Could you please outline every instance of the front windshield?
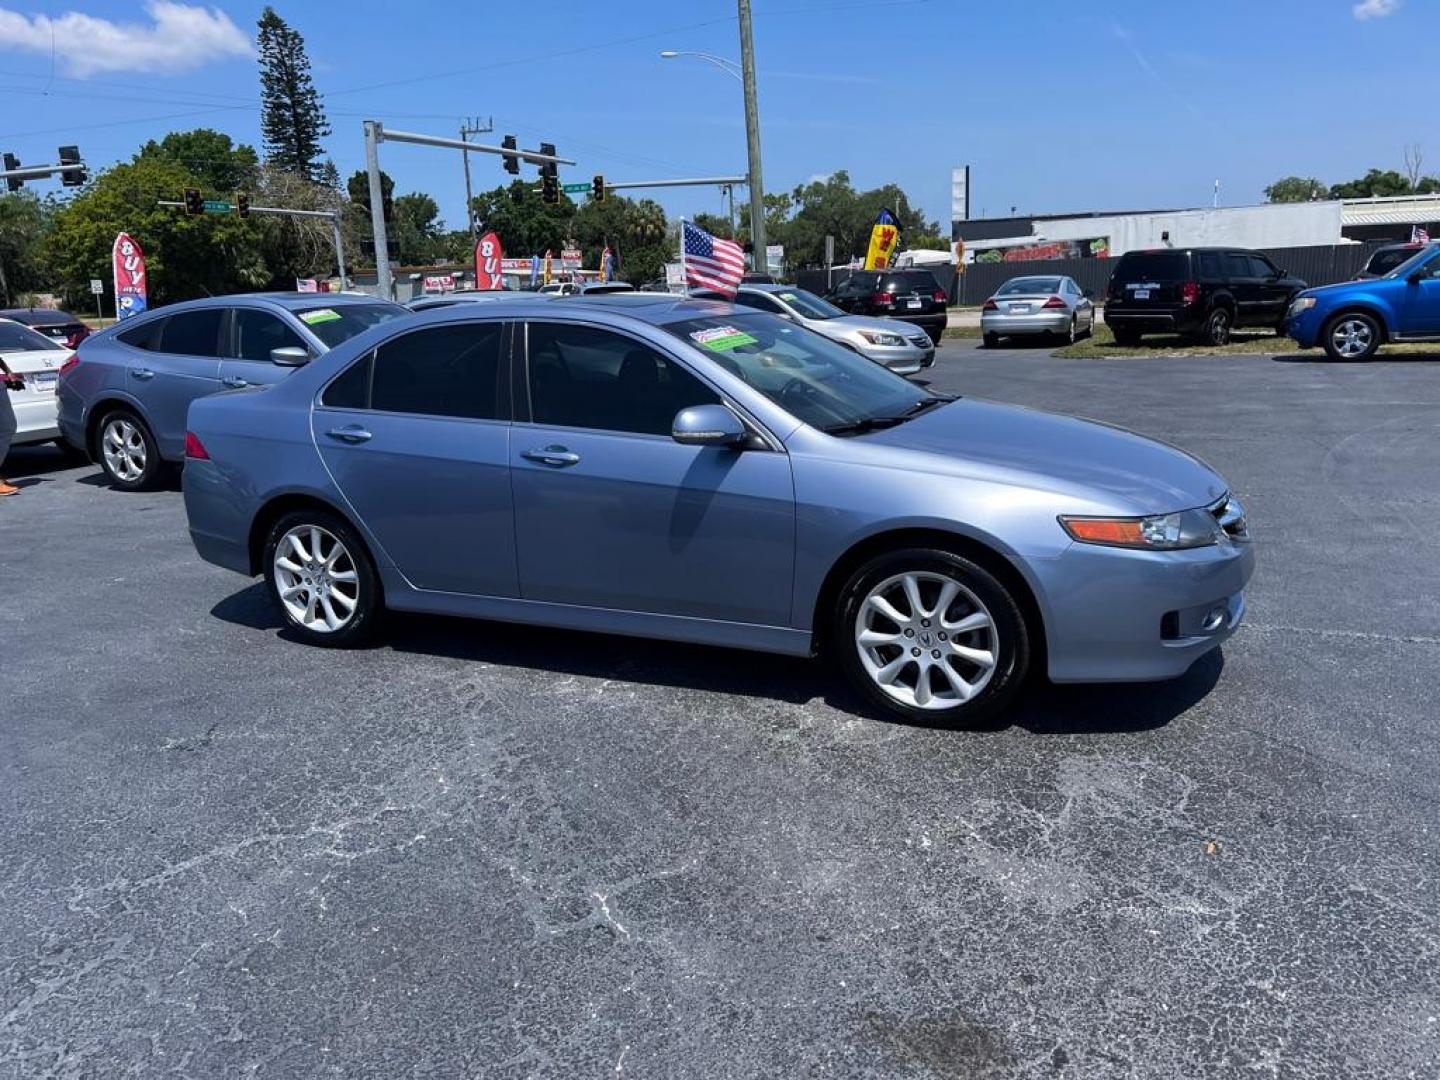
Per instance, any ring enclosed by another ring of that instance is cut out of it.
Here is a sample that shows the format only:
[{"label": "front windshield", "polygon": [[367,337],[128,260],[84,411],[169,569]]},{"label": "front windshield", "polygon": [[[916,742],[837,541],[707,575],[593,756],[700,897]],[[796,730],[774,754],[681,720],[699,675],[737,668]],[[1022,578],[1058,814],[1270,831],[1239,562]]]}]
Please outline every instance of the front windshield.
[{"label": "front windshield", "polygon": [[319,307],[297,310],[295,314],[327,347],[332,348],[365,330],[406,314],[407,308],[388,304],[347,303],[331,307]]},{"label": "front windshield", "polygon": [[996,295],[1002,296],[1013,295],[1032,295],[1057,293],[1059,289],[1059,279],[1055,277],[1026,277],[1013,279],[1005,283],[998,291]]},{"label": "front windshield", "polygon": [[1384,275],[1385,278],[1393,278],[1406,277],[1425,264],[1440,251],[1438,247],[1429,247],[1421,250],[1412,257],[1406,260]]},{"label": "front windshield", "polygon": [[826,320],[844,316],[845,312],[812,293],[801,289],[786,289],[775,294],[778,298],[805,318],[820,320]]},{"label": "front windshield", "polygon": [[853,426],[869,421],[905,418],[926,401],[942,400],[832,340],[768,314],[740,312],[681,321],[666,325],[664,329],[699,349],[727,371],[735,375],[802,422],[823,430]]}]

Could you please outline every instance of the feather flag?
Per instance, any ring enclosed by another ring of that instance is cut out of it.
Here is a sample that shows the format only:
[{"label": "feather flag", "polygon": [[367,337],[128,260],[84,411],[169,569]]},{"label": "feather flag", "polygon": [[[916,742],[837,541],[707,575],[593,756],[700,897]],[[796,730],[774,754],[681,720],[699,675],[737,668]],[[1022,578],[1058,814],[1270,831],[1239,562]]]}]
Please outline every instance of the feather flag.
[{"label": "feather flag", "polygon": [[888,268],[897,248],[899,233],[898,223],[893,214],[887,209],[882,208],[873,227],[864,264],[864,269],[871,270]]}]

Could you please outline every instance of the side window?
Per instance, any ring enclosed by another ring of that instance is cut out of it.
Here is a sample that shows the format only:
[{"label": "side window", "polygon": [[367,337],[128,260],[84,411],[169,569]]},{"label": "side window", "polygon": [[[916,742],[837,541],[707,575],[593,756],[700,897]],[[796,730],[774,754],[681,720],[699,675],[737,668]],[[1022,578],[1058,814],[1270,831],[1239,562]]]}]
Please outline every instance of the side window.
[{"label": "side window", "polygon": [[1227,252],[1222,255],[1224,267],[1223,277],[1230,279],[1244,279],[1253,276],[1249,257],[1242,253]]},{"label": "side window", "polygon": [[1198,272],[1201,279],[1209,281],[1217,280],[1224,276],[1223,263],[1222,257],[1218,254],[1213,252],[1203,252],[1198,254]]},{"label": "side window", "polygon": [[233,347],[226,351],[235,358],[269,363],[272,349],[286,347],[306,348],[304,341],[277,317],[267,312],[244,308],[235,310],[233,325]]},{"label": "side window", "polygon": [[1251,269],[1251,276],[1264,279],[1276,277],[1276,269],[1263,257],[1253,255],[1248,257]]},{"label": "side window", "polygon": [[1420,275],[1423,279],[1435,279],[1440,278],[1440,256],[1437,256],[1421,267],[1417,268]]},{"label": "side window", "polygon": [[734,301],[737,305],[772,313],[777,313],[783,310],[780,305],[769,297],[762,294],[754,294],[738,293]]},{"label": "side window", "polygon": [[374,355],[373,351],[359,361],[354,363],[331,382],[324,390],[321,400],[323,405],[334,408],[353,409],[369,409],[372,367]]},{"label": "side window", "polygon": [[366,375],[369,382],[368,407],[375,410],[471,419],[498,419],[501,415],[501,346],[504,324],[500,322],[475,322],[445,325],[411,332],[377,347],[370,360],[355,365],[327,388],[323,401],[328,405],[358,407]]},{"label": "side window", "polygon": [[528,329],[528,375],[533,421],[539,424],[669,436],[676,413],[689,406],[720,402],[718,395],[677,364],[641,342],[607,330],[573,325],[530,323]]},{"label": "side window", "polygon": [[224,311],[218,307],[186,312],[173,315],[166,321],[160,335],[160,344],[151,347],[165,353],[198,357],[219,357],[219,337]]},{"label": "side window", "polygon": [[157,347],[160,331],[166,321],[163,317],[146,321],[117,335],[118,340],[131,347],[144,350],[152,350]]}]

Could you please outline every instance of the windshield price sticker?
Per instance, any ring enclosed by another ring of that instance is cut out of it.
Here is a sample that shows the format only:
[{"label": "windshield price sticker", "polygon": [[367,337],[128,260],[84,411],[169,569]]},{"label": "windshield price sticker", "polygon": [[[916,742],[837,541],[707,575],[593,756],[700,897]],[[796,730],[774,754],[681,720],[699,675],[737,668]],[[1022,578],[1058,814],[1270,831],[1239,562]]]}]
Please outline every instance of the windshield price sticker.
[{"label": "windshield price sticker", "polygon": [[743,346],[756,344],[758,339],[734,327],[724,326],[697,331],[689,335],[696,344],[713,351],[728,351]]},{"label": "windshield price sticker", "polygon": [[308,325],[312,325],[341,319],[341,315],[332,309],[322,308],[300,313],[299,318]]}]

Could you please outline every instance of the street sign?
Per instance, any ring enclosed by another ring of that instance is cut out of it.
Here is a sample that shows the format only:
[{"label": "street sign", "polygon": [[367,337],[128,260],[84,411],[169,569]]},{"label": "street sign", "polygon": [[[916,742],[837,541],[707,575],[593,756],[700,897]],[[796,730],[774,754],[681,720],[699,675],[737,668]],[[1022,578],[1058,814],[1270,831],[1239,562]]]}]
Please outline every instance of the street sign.
[{"label": "street sign", "polygon": [[232,211],[233,207],[230,202],[221,200],[204,200],[203,205],[204,213],[228,213]]},{"label": "street sign", "polygon": [[90,279],[89,284],[91,294],[98,296],[103,295],[104,291],[103,281],[100,279]]},{"label": "street sign", "polygon": [[592,185],[588,183],[576,183],[574,184],[565,184],[562,189],[564,193],[569,194],[583,193],[591,190]]}]

